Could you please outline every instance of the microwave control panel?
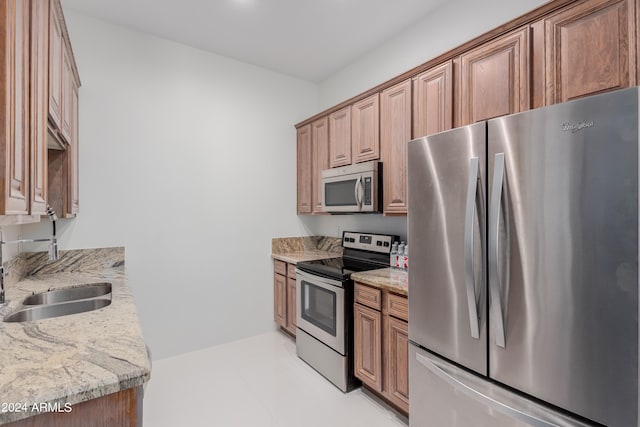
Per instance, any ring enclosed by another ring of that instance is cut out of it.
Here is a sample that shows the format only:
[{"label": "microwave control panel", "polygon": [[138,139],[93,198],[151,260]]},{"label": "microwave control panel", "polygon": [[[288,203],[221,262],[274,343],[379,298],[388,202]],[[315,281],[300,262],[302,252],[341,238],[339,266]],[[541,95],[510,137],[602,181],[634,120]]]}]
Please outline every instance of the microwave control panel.
[{"label": "microwave control panel", "polygon": [[372,205],[372,178],[370,177],[365,177],[363,181],[364,181],[364,205],[368,206]]}]

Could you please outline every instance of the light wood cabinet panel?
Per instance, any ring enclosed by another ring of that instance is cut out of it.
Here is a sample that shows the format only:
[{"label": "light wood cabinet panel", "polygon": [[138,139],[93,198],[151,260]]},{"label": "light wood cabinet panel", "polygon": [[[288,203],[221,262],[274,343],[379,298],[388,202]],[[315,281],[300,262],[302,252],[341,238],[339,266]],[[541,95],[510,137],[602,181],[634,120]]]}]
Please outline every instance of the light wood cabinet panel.
[{"label": "light wood cabinet panel", "polygon": [[0,108],[3,112],[0,116],[0,144],[2,156],[0,160],[0,176],[2,183],[0,202],[0,214],[29,214],[30,180],[29,164],[30,158],[30,94],[29,90],[30,80],[30,15],[29,2],[18,0],[5,0],[0,3],[0,43],[2,43],[0,50],[3,54],[0,59]]},{"label": "light wood cabinet panel", "polygon": [[62,23],[57,9],[59,6],[56,1],[52,1],[49,19],[49,117],[57,128],[61,128],[62,114],[63,80],[63,40]]},{"label": "light wood cabinet panel", "polygon": [[312,150],[311,125],[305,125],[297,130],[297,214],[308,214],[312,213],[312,181],[311,177],[312,169]]},{"label": "light wood cabinet panel", "polygon": [[382,371],[381,348],[381,338],[382,334],[381,313],[359,304],[354,304],[354,362],[355,376],[360,379],[370,387],[378,392],[382,392]]},{"label": "light wood cabinet panel", "polygon": [[31,68],[30,72],[31,94],[30,127],[31,125],[31,148],[30,158],[31,162],[30,173],[31,188],[30,193],[30,214],[45,214],[47,203],[47,160],[47,129],[49,90],[48,81],[49,75],[48,71],[49,57],[49,1],[31,1]]},{"label": "light wood cabinet panel", "polygon": [[425,72],[419,75],[413,79],[414,94],[413,111],[413,138],[418,138],[451,129],[453,125],[453,62],[449,61],[443,64]]},{"label": "light wood cabinet panel", "polygon": [[354,294],[355,294],[354,298],[355,302],[369,307],[377,310],[381,310],[382,300],[382,294],[380,290],[367,286],[355,283],[354,288],[355,289]]},{"label": "light wood cabinet panel", "polygon": [[385,386],[387,397],[395,404],[406,412],[409,412],[409,382],[408,359],[408,323],[390,316],[385,316],[385,364],[387,376],[386,386]]},{"label": "light wood cabinet panel", "polygon": [[279,325],[285,329],[287,325],[287,301],[286,297],[287,287],[287,281],[286,276],[278,274],[274,274],[274,321]]},{"label": "light wood cabinet panel", "polygon": [[351,106],[346,107],[329,115],[329,165],[331,168],[352,164],[351,135]]},{"label": "light wood cabinet panel", "polygon": [[546,84],[546,105],[562,102],[597,93],[636,85],[636,41],[635,0],[591,0],[577,3],[562,11],[544,19],[545,72]]},{"label": "light wood cabinet panel", "polygon": [[282,276],[287,275],[287,265],[288,264],[283,261],[278,260],[274,260],[274,272],[277,274],[284,275]]},{"label": "light wood cabinet panel", "polygon": [[311,124],[312,128],[312,147],[313,154],[312,167],[312,211],[314,214],[319,213],[324,213],[322,204],[323,190],[321,180],[321,171],[329,168],[329,122],[328,117],[324,117],[315,121]]},{"label": "light wood cabinet panel", "polygon": [[530,86],[529,51],[529,27],[527,26],[483,45],[461,55],[460,86],[460,95],[461,125],[464,125],[527,110],[530,104],[529,98]]},{"label": "light wood cabinet panel", "polygon": [[72,86],[70,103],[71,113],[71,128],[70,143],[67,150],[68,154],[69,170],[69,181],[68,185],[69,191],[68,204],[66,217],[75,217],[79,212],[79,149],[79,99],[78,86],[74,79]]},{"label": "light wood cabinet panel", "polygon": [[61,110],[62,111],[60,132],[65,142],[69,143],[71,138],[72,105],[73,85],[73,75],[70,54],[64,45],[63,56],[62,81],[62,103]]},{"label": "light wood cabinet panel", "polygon": [[407,200],[407,144],[411,137],[412,100],[411,93],[411,80],[407,80],[397,85],[381,92],[381,136],[383,171],[383,197],[384,201],[383,212],[387,214],[406,214],[408,209]]},{"label": "light wood cabinet panel", "polygon": [[[287,311],[286,330],[290,333],[295,336],[296,332],[296,279],[288,277],[287,280]],[[289,269],[293,266],[289,265]]]},{"label": "light wood cabinet panel", "polygon": [[387,292],[385,292],[384,297],[384,312],[389,315],[408,322],[408,298],[404,296],[399,295]]},{"label": "light wood cabinet panel", "polygon": [[380,158],[380,134],[379,117],[380,113],[379,102],[379,95],[375,94],[352,105],[352,124],[351,128],[352,134],[352,157],[353,163],[375,160]]}]

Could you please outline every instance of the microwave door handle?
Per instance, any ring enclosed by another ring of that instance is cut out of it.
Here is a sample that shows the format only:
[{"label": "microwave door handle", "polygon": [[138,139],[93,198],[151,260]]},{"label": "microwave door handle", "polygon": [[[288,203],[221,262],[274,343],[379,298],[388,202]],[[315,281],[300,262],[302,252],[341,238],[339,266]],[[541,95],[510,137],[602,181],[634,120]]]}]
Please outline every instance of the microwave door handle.
[{"label": "microwave door handle", "polygon": [[359,196],[360,192],[360,189],[362,178],[363,177],[359,176],[356,181],[354,190],[354,194],[356,202],[356,203],[358,206],[359,209],[361,205],[361,200]]}]

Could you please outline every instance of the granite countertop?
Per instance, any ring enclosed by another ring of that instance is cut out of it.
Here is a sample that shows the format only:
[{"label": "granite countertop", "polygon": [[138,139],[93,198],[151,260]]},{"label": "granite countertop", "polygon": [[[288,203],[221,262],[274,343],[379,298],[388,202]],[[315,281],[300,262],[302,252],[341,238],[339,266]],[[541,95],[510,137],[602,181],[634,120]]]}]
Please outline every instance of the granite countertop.
[{"label": "granite countertop", "polygon": [[282,261],[293,264],[297,264],[299,262],[340,257],[342,256],[341,238],[321,236],[305,236],[303,237],[294,237],[276,238],[272,239],[272,249],[271,254],[273,258]]},{"label": "granite countertop", "polygon": [[353,273],[351,274],[351,278],[354,282],[358,282],[401,295],[408,296],[408,274],[406,271],[392,268],[386,268],[382,269],[372,270]]},{"label": "granite countertop", "polygon": [[[126,283],[124,268],[124,248],[61,252],[60,261],[31,270],[28,275],[5,289],[8,305],[0,309],[0,318],[19,309],[24,298],[34,293],[77,286],[90,283],[107,282],[112,284],[112,303],[107,307],[93,311],[54,318],[20,323],[0,323],[0,403],[19,404],[30,409],[32,405],[43,403],[60,404],[63,408],[65,403],[74,404],[142,385],[150,379],[150,363],[141,331],[132,294]],[[3,411],[0,406],[0,424],[6,423],[39,414],[39,412]]]}]

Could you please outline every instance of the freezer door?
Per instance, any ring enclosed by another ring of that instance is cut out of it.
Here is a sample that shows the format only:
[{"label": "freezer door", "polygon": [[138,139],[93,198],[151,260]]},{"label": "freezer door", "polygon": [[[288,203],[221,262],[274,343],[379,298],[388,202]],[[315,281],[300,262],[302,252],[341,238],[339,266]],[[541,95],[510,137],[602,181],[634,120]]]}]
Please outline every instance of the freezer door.
[{"label": "freezer door", "polygon": [[635,88],[588,98],[490,121],[488,125],[489,200],[488,259],[490,299],[490,375],[493,379],[572,412],[610,427],[637,426],[638,400],[638,92]]},{"label": "freezer door", "polygon": [[411,141],[408,146],[408,197],[409,201],[408,230],[412,262],[409,272],[409,336],[412,341],[481,374],[487,373],[486,274],[483,249],[485,244],[486,122]]},{"label": "freezer door", "polygon": [[559,427],[591,426],[532,401],[455,366],[411,344],[409,352],[411,403],[410,427]]}]

